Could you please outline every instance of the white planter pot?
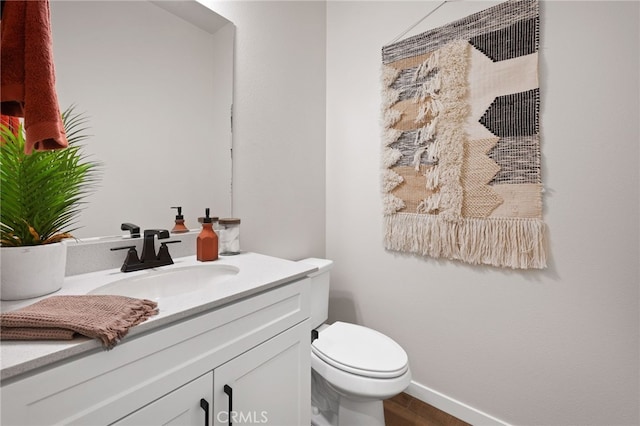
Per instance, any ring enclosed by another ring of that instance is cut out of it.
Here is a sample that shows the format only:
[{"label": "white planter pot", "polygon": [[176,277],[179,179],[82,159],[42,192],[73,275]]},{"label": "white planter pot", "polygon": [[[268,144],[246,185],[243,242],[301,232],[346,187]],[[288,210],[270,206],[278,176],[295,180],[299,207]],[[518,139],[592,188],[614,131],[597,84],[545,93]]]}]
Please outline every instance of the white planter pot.
[{"label": "white planter pot", "polygon": [[64,281],[66,262],[67,247],[65,243],[57,243],[35,246],[13,247],[0,247],[0,267],[1,271],[0,282],[0,300],[19,300],[37,297],[52,293],[60,289]]}]

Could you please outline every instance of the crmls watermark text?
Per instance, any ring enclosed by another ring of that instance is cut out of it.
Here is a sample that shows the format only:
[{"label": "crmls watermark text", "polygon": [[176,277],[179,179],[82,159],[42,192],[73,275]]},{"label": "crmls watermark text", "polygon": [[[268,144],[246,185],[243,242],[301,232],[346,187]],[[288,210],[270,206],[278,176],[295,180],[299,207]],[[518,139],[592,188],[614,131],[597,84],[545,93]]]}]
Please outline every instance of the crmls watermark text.
[{"label": "crmls watermark text", "polygon": [[232,424],[253,424],[268,423],[268,415],[267,411],[259,411],[261,412],[253,411],[246,412],[240,411],[233,411],[229,412],[225,411],[221,411],[216,414],[218,422],[224,423],[228,423],[230,419]]}]

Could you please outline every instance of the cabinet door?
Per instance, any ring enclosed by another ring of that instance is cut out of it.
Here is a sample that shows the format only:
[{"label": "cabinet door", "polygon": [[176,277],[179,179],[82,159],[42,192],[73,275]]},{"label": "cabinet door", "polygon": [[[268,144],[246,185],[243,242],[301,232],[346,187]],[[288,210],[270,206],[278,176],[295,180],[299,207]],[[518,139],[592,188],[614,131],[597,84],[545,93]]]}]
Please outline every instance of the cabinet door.
[{"label": "cabinet door", "polygon": [[214,370],[214,400],[213,425],[249,425],[299,426],[310,424],[310,331],[308,319],[222,365]]},{"label": "cabinet door", "polygon": [[119,426],[129,425],[135,426],[182,425],[206,426],[210,424],[212,395],[213,373],[210,372],[186,384],[118,421],[112,424]]}]

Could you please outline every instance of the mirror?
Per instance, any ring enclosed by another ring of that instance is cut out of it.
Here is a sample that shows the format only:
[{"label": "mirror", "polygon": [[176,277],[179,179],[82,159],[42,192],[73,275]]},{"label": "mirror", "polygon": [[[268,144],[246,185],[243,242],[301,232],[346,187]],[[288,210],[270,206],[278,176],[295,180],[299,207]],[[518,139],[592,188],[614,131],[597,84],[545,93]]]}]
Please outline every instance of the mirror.
[{"label": "mirror", "polygon": [[131,222],[143,229],[172,229],[176,212],[171,206],[181,206],[187,228],[200,228],[197,218],[203,216],[206,207],[210,207],[212,216],[231,217],[231,111],[233,99],[233,53],[235,26],[230,22],[195,0],[167,1],[68,1],[52,0],[50,4],[57,92],[61,111],[75,103],[77,112],[84,112],[89,120],[87,133],[92,136],[85,142],[85,152],[104,165],[100,184],[82,212],[75,236],[79,238],[121,235],[120,223]]}]

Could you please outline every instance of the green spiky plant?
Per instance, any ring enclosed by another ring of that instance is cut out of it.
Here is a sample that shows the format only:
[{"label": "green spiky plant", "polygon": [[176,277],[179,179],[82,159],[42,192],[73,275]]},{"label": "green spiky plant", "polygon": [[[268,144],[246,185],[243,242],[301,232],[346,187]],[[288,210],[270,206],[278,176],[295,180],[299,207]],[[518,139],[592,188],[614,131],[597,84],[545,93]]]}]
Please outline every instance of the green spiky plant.
[{"label": "green spiky plant", "polygon": [[88,160],[82,149],[81,142],[89,137],[86,133],[88,120],[83,113],[76,113],[73,104],[62,113],[63,122],[69,144],[68,148],[51,151],[37,151],[28,155],[24,153],[25,137],[22,125],[15,135],[7,126],[1,125],[0,169],[0,246],[30,246],[54,243],[72,237],[71,233],[77,229],[76,223],[85,198],[93,192],[99,177],[100,163]]}]

